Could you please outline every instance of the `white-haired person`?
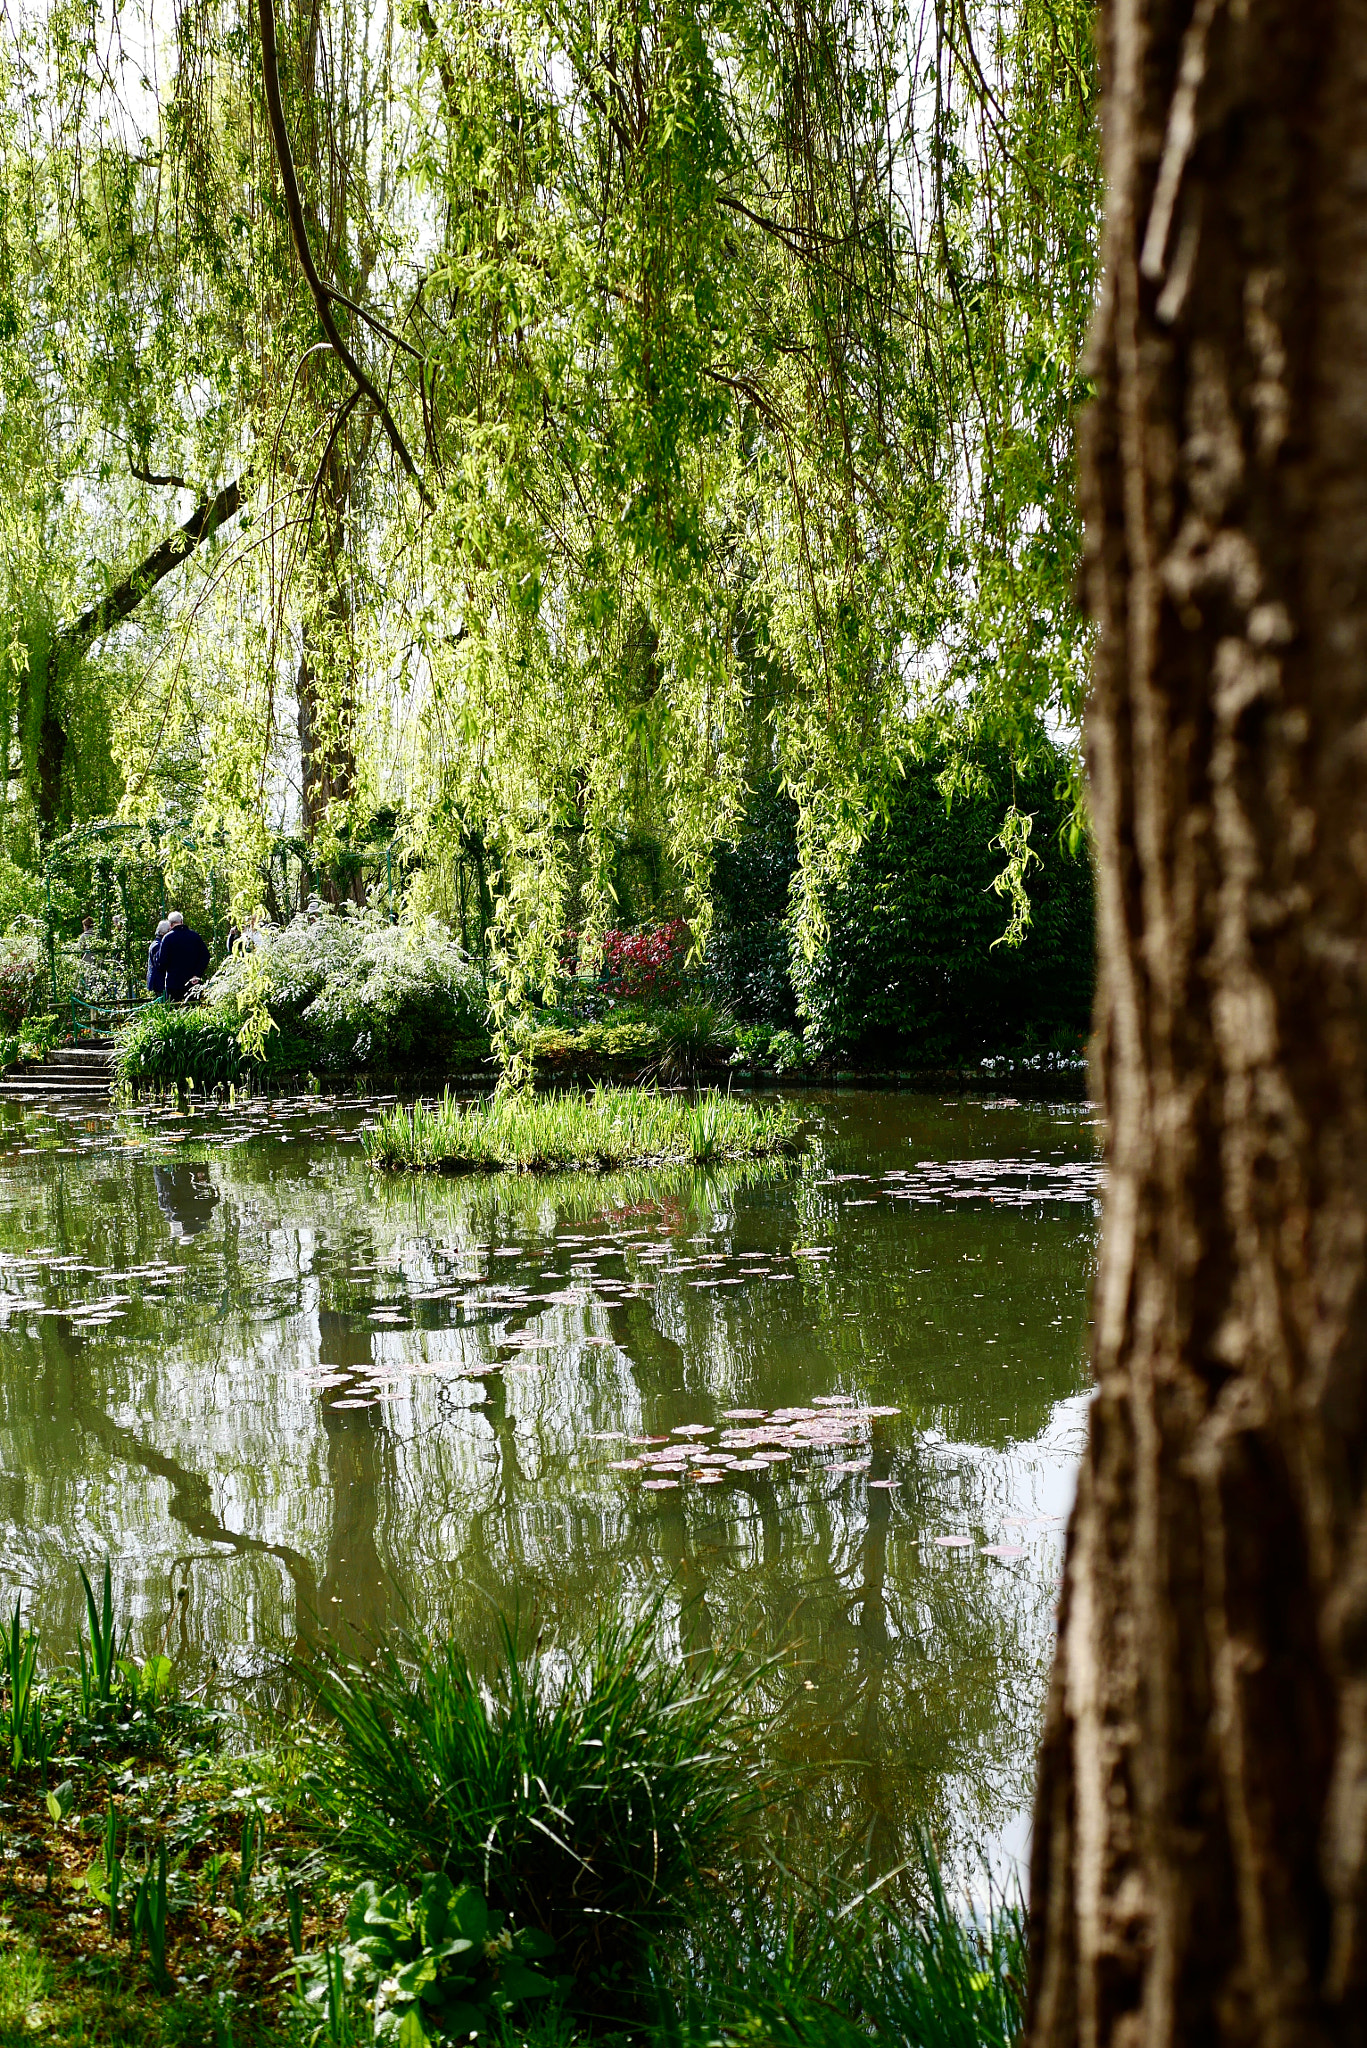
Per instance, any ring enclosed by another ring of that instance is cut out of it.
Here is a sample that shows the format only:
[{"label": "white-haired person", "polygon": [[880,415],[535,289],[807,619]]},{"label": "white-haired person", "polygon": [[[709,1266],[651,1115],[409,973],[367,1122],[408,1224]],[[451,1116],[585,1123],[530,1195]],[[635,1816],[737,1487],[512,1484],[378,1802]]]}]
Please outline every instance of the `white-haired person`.
[{"label": "white-haired person", "polygon": [[172,1001],[182,1000],[190,984],[206,976],[209,966],[209,950],[203,938],[187,924],[179,909],[168,913],[168,930],[157,946],[154,974],[162,992]]}]

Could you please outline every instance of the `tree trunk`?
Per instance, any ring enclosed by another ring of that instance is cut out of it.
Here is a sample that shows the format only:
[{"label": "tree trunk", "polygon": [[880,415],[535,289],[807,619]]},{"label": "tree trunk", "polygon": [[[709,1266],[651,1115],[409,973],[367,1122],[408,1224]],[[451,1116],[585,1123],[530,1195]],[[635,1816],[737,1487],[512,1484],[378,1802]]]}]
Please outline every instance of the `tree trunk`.
[{"label": "tree trunk", "polygon": [[1089,740],[1099,871],[1100,982],[1095,1076],[1107,1115],[1109,1182],[1095,1317],[1096,1398],[1067,1557],[1037,1802],[1031,1905],[1031,2046],[1361,2043],[1367,2036],[1367,520],[1367,0],[1103,0],[1101,26],[1108,205],[1105,278],[1082,449],[1088,600],[1099,630]]}]

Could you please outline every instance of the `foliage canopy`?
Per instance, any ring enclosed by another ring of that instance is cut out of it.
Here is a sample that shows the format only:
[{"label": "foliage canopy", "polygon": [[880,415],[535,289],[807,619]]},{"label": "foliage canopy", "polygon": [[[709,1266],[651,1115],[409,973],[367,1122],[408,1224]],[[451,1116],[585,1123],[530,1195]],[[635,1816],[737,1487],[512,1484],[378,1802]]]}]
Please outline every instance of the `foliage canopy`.
[{"label": "foliage canopy", "polygon": [[1027,765],[1051,731],[1076,729],[1084,649],[1071,598],[1078,551],[1070,425],[1094,283],[1097,192],[1090,9],[1080,0],[992,0],[952,10],[926,0],[496,0],[290,0],[109,0],[101,11],[45,0],[0,30],[0,723],[7,734],[9,851],[93,812],[190,817],[229,843],[239,910],[257,901],[272,834],[298,829],[325,860],[384,806],[400,814],[417,910],[447,913],[475,855],[512,998],[549,972],[572,896],[589,937],[611,922],[622,845],[643,827],[658,834],[695,915],[705,921],[709,864],[759,782],[772,777],[795,802],[806,927],[932,718],[945,793],[973,787],[985,736]]}]

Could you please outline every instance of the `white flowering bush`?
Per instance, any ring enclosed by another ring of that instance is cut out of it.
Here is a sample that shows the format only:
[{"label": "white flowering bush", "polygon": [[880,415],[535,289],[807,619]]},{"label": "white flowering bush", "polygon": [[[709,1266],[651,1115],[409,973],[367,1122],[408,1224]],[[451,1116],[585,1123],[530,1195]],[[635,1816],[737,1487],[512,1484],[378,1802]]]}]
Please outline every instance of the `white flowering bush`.
[{"label": "white flowering bush", "polygon": [[283,927],[257,927],[212,978],[205,993],[210,1008],[235,1018],[244,1046],[274,1067],[325,1068],[440,1066],[456,1048],[483,1044],[487,1036],[485,993],[477,969],[436,920],[394,925],[377,909],[303,912]]}]

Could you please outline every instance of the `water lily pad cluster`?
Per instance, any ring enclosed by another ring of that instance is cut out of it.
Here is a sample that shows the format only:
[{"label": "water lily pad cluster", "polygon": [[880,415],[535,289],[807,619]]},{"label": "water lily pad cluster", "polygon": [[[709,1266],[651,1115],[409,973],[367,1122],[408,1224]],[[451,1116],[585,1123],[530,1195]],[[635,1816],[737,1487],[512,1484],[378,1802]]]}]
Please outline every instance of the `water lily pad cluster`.
[{"label": "water lily pad cluster", "polygon": [[[899,1408],[868,1405],[843,1397],[819,1397],[812,1407],[725,1410],[726,1429],[714,1424],[692,1423],[675,1426],[668,1436],[642,1439],[637,1456],[612,1461],[609,1470],[647,1473],[642,1484],[653,1491],[676,1486],[686,1478],[700,1484],[717,1484],[733,1474],[758,1472],[790,1463],[795,1452],[829,1451],[863,1447],[868,1426],[879,1418],[897,1416]],[[824,1469],[842,1474],[866,1471],[872,1461],[868,1456],[831,1462]]]}]

